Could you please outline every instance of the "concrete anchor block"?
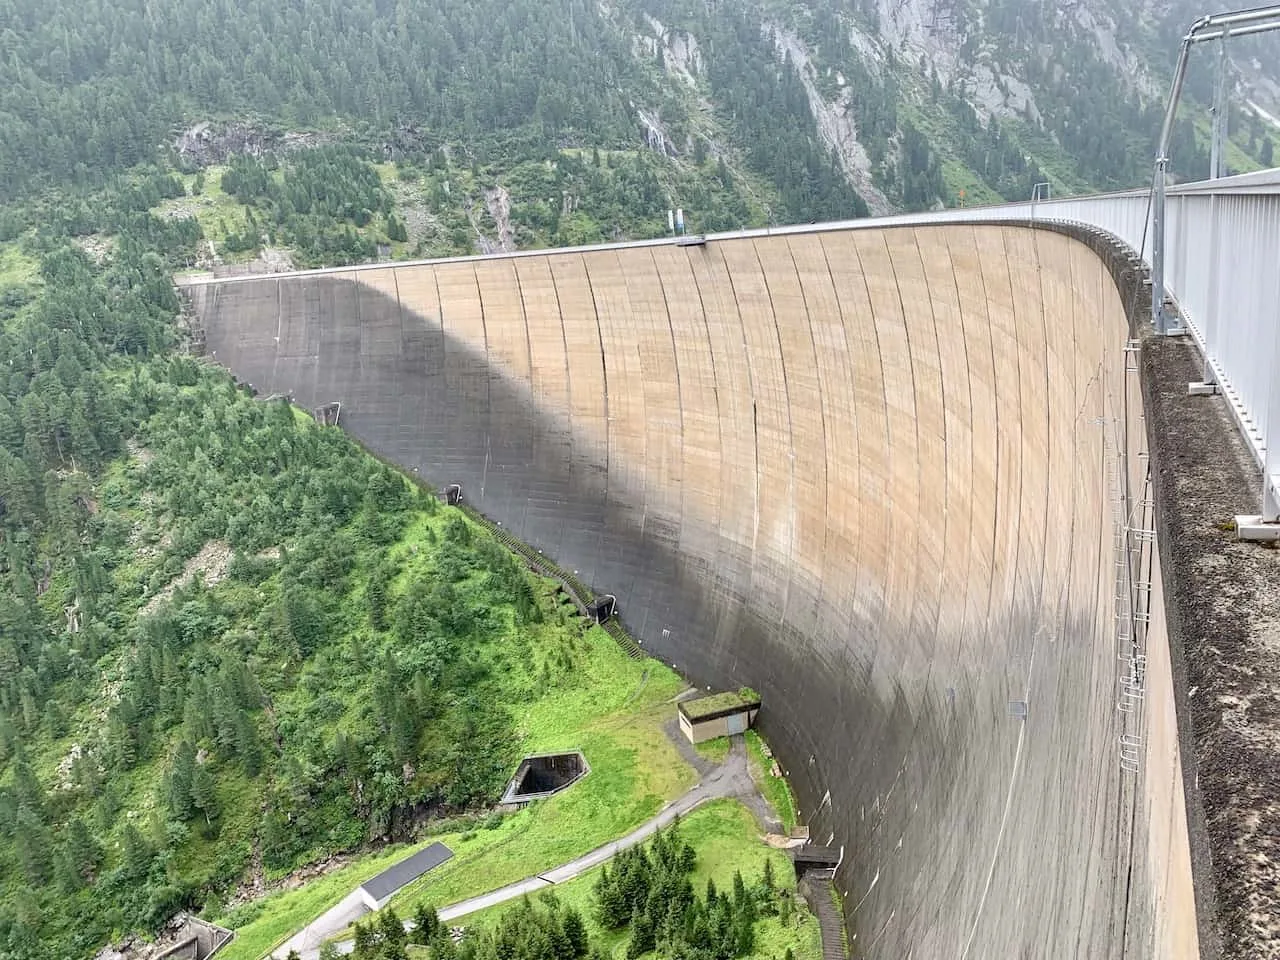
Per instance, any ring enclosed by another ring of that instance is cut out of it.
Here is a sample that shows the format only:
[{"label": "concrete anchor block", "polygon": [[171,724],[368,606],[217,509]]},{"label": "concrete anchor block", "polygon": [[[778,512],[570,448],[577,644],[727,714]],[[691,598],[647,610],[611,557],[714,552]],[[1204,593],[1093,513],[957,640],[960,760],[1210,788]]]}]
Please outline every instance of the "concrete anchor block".
[{"label": "concrete anchor block", "polygon": [[1280,540],[1280,522],[1266,522],[1261,515],[1236,515],[1235,522],[1238,539],[1244,541],[1269,542]]},{"label": "concrete anchor block", "polygon": [[1190,382],[1188,385],[1188,396],[1203,396],[1216,395],[1218,392],[1218,387],[1216,383],[1200,381],[1202,382]]}]

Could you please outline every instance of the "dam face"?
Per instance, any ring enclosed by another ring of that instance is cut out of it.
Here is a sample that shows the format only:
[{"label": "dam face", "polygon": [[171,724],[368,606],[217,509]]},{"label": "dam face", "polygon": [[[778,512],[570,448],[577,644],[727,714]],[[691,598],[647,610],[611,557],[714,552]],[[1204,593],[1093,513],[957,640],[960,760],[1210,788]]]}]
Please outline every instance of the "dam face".
[{"label": "dam face", "polygon": [[306,407],[340,400],[342,425],[370,448],[438,486],[460,483],[466,500],[618,602],[623,620],[646,648],[702,684],[755,687],[763,697],[762,724],[791,779],[813,840],[843,849],[838,875],[855,956],[898,958],[1198,957],[1182,780],[1157,565],[1153,572],[1141,759],[1136,770],[1121,769],[1118,740],[1135,720],[1117,710],[1117,537],[1126,519],[1118,491],[1144,483],[1141,389],[1126,365],[1127,315],[1107,266],[1090,248],[1066,235],[1023,227],[952,225],[845,230],[712,240],[705,246],[651,245],[209,282],[187,288],[212,357],[263,394],[286,393]]}]

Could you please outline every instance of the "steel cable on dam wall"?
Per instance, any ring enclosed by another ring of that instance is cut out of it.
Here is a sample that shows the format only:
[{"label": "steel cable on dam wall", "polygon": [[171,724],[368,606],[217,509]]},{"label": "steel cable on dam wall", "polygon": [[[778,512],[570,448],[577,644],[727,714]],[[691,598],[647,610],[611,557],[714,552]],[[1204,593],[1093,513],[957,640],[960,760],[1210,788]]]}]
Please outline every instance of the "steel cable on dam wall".
[{"label": "steel cable on dam wall", "polygon": [[[762,723],[789,774],[814,840],[843,848],[838,876],[857,956],[931,958],[1197,956],[1178,745],[1165,728],[1172,724],[1167,660],[1152,652],[1146,760],[1136,775],[1118,764],[1116,581],[1117,490],[1122,473],[1137,479],[1142,429],[1118,429],[1139,390],[1125,370],[1126,312],[1104,262],[1084,244],[1058,233],[1004,225],[861,229],[528,255],[213,282],[187,287],[213,357],[262,393],[286,393],[306,407],[340,400],[343,426],[372,449],[439,485],[459,483],[470,503],[619,601],[623,619],[645,646],[701,684],[754,686],[763,695]],[[1158,597],[1148,630],[1153,649],[1164,643]]]}]

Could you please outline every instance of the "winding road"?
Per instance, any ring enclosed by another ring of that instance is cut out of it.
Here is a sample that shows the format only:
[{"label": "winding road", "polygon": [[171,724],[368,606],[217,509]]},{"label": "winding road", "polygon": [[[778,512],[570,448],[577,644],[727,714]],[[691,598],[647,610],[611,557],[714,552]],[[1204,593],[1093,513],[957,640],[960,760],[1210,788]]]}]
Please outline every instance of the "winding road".
[{"label": "winding road", "polygon": [[[438,909],[441,921],[450,921],[504,902],[568,881],[614,857],[617,853],[641,843],[663,827],[708,801],[721,798],[737,798],[744,801],[758,819],[767,810],[750,775],[743,737],[733,737],[729,754],[721,764],[711,766],[688,746],[686,758],[704,775],[699,783],[630,833],[555,868],[475,897]],[[358,894],[354,891],[339,903],[275,949],[271,957],[282,960],[294,949],[303,960],[318,960],[320,947],[328,937],[344,929],[368,911]],[[335,943],[339,954],[349,954],[353,948],[353,941],[346,940]],[[409,921],[405,925],[408,930],[414,925]]]}]

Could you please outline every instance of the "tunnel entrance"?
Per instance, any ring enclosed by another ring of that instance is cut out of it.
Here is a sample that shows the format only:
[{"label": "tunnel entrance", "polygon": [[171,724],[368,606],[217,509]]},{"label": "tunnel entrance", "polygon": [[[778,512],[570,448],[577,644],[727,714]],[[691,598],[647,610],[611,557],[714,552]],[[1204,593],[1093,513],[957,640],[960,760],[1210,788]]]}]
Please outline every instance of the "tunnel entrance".
[{"label": "tunnel entrance", "polygon": [[502,806],[512,808],[523,807],[531,801],[548,797],[566,788],[586,774],[590,769],[581,751],[530,756],[523,759],[509,783],[500,802]]}]

